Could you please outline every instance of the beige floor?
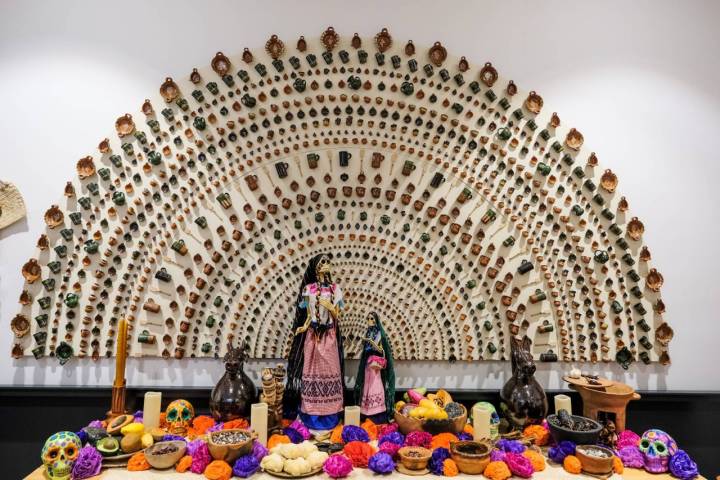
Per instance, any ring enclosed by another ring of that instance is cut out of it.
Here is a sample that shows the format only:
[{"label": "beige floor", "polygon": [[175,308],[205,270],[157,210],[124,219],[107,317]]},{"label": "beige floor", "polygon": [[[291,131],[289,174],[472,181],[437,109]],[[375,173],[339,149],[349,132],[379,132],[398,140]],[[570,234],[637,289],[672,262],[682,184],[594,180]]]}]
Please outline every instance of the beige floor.
[{"label": "beige floor", "polygon": [[[141,472],[129,472],[123,468],[105,470],[101,475],[90,480],[206,480],[204,476],[190,473],[179,474],[173,470],[163,471],[152,470]],[[538,480],[567,480],[594,479],[595,477],[568,474],[559,466],[549,466],[542,472],[535,473],[531,479]],[[641,480],[645,479],[652,480],[678,480],[668,475],[653,475],[637,469],[626,469],[622,476],[613,475],[610,480]],[[378,479],[377,475],[366,469],[355,469],[348,479],[353,480],[363,480]],[[43,473],[43,469],[39,468],[28,476],[24,480],[47,480]],[[274,480],[277,478],[261,472],[251,477],[252,480]],[[385,477],[409,480],[416,480],[423,477],[410,476],[398,473]],[[459,480],[465,478],[486,478],[481,476],[461,475],[454,477]],[[329,480],[327,475],[323,474],[313,478]],[[438,478],[431,475],[425,478]]]}]

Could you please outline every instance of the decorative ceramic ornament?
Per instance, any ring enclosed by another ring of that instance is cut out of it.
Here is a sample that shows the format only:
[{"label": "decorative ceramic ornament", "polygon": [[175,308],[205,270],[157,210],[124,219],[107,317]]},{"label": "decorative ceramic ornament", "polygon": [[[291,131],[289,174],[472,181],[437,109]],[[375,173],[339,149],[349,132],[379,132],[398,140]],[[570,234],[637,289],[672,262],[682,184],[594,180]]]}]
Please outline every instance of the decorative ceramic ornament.
[{"label": "decorative ceramic ornament", "polygon": [[168,433],[175,435],[184,435],[192,425],[192,421],[195,416],[194,408],[187,400],[179,399],[170,403],[166,409],[166,421],[168,424]]},{"label": "decorative ceramic ornament", "polygon": [[662,430],[654,429],[644,431],[638,446],[643,455],[644,459],[645,470],[651,473],[663,473],[668,471],[668,463],[670,459],[678,450],[675,440],[669,435]]},{"label": "decorative ceramic ornament", "polygon": [[257,391],[251,379],[245,374],[243,367],[246,356],[247,345],[243,340],[238,347],[234,347],[230,344],[223,360],[226,372],[211,392],[210,409],[215,420],[224,422],[243,417],[248,418],[250,414],[250,408],[257,396]]},{"label": "decorative ceramic ornament", "polygon": [[70,480],[73,467],[78,457],[82,444],[79,437],[75,433],[67,431],[61,431],[52,435],[46,440],[41,453],[41,460],[45,467],[46,476],[51,480]]}]

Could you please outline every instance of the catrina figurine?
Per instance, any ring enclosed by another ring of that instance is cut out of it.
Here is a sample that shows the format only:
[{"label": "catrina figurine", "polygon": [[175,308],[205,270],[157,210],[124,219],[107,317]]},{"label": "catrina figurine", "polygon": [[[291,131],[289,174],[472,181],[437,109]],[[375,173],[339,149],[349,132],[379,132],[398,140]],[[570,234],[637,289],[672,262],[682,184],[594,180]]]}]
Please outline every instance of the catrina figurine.
[{"label": "catrina figurine", "polygon": [[376,423],[388,423],[388,414],[392,412],[395,393],[395,378],[391,346],[377,313],[371,311],[367,318],[367,328],[363,341],[363,346],[354,391],[355,403],[361,407],[361,414],[369,418]]},{"label": "catrina figurine", "polygon": [[287,380],[283,402],[284,413],[287,418],[299,417],[303,424],[311,429],[320,431],[332,429],[340,422],[345,388],[344,377],[344,353],[339,321],[344,304],[341,288],[331,280],[331,260],[329,254],[320,254],[310,260],[298,293],[295,319],[292,328],[293,337],[288,362]]}]

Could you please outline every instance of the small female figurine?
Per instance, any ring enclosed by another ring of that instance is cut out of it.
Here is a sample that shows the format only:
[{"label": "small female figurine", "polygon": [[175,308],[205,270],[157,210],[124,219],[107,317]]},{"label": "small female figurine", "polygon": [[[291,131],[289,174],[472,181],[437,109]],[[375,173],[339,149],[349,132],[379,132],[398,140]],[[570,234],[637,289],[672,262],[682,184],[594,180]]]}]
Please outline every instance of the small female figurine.
[{"label": "small female figurine", "polygon": [[288,361],[287,381],[284,398],[284,413],[287,418],[294,418],[299,411],[300,420],[309,428],[315,430],[328,430],[334,428],[340,421],[343,408],[344,384],[344,355],[339,323],[341,311],[344,305],[341,288],[332,281],[330,257],[326,253],[311,258],[299,290],[295,318],[293,325],[293,338]]},{"label": "small female figurine", "polygon": [[388,423],[388,413],[393,412],[393,406],[395,394],[395,378],[392,353],[390,345],[377,313],[372,312],[368,314],[367,321],[368,326],[363,341],[363,348],[358,369],[354,391],[356,404],[360,405],[362,415],[369,417],[374,423]]}]

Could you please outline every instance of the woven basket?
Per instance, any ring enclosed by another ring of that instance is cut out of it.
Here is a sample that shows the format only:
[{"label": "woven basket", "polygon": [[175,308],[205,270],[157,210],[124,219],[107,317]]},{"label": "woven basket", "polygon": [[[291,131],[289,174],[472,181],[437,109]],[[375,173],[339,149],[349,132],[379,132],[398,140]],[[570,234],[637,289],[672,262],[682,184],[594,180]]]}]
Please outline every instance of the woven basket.
[{"label": "woven basket", "polygon": [[0,182],[0,230],[12,224],[26,216],[26,210],[24,202],[18,189],[13,184],[1,181]]}]

